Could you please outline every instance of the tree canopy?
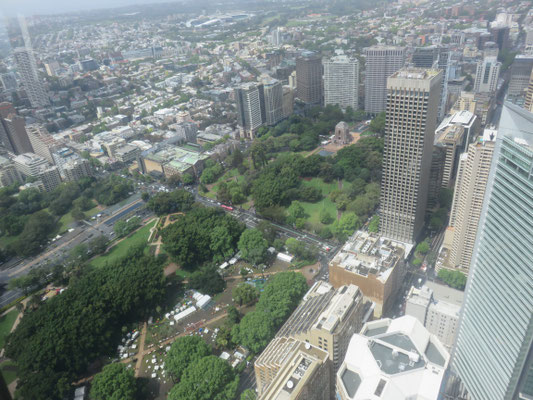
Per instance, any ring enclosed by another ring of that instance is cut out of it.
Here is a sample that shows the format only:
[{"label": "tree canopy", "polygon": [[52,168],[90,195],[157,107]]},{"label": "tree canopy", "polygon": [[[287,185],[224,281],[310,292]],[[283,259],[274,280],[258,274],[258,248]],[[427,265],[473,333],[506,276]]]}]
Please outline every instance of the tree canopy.
[{"label": "tree canopy", "polygon": [[211,355],[200,359],[191,364],[185,371],[180,382],[173,387],[168,396],[168,400],[234,400],[238,389],[239,377],[227,362],[214,355]]},{"label": "tree canopy", "polygon": [[97,400],[135,400],[137,397],[137,385],[133,370],[126,368],[126,364],[114,363],[104,367],[100,373],[96,374],[91,384],[91,389],[90,394],[92,399]]},{"label": "tree canopy", "polygon": [[163,215],[178,212],[185,212],[190,210],[194,201],[194,196],[186,190],[175,190],[169,193],[163,192],[157,194],[149,199],[146,207],[158,215]]},{"label": "tree canopy", "polygon": [[261,232],[257,229],[246,229],[241,235],[238,243],[238,247],[240,251],[243,258],[253,264],[256,265],[264,261],[266,257],[268,246],[268,242],[264,238]]},{"label": "tree canopy", "polygon": [[438,273],[438,277],[442,280],[447,284],[453,288],[461,290],[464,290],[466,283],[467,279],[466,275],[461,272],[457,270],[451,270],[442,268]]},{"label": "tree canopy", "polygon": [[180,381],[183,374],[190,366],[192,364],[202,358],[211,354],[211,350],[202,338],[197,336],[186,336],[182,337],[179,337],[171,346],[170,350],[167,355],[165,361],[165,365],[169,373],[175,381]]},{"label": "tree canopy", "polygon": [[154,258],[143,254],[143,248],[133,248],[126,257],[104,267],[87,272],[69,285],[65,292],[42,303],[33,311],[27,312],[16,329],[7,339],[6,355],[17,363],[19,379],[17,389],[23,398],[38,400],[64,397],[70,389],[70,383],[80,374],[85,372],[89,364],[102,356],[113,354],[120,339],[122,326],[134,321],[150,312],[163,297],[165,284],[162,265]]},{"label": "tree canopy", "polygon": [[207,261],[219,261],[234,253],[244,226],[231,216],[227,215],[221,210],[213,208],[207,208],[199,206],[194,208],[187,214],[179,217],[177,221],[163,230],[162,235],[165,250],[171,255],[178,264],[187,269],[194,269]]}]

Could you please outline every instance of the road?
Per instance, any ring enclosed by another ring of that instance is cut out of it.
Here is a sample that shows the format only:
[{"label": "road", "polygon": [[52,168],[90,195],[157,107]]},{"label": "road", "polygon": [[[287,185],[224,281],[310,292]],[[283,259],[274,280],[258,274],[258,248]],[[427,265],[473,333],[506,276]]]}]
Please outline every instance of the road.
[{"label": "road", "polygon": [[[32,269],[47,265],[62,263],[69,255],[69,251],[77,245],[85,243],[94,238],[103,235],[110,239],[114,236],[113,227],[115,221],[137,210],[144,203],[140,199],[140,195],[135,194],[125,201],[123,205],[110,207],[100,213],[94,220],[84,221],[80,223],[72,223],[73,230],[66,233],[56,240],[50,242],[45,251],[38,256],[29,258],[24,260],[14,259],[2,265],[0,272],[0,285],[7,287],[8,282],[12,279],[25,275]],[[6,290],[0,297],[0,308],[22,296],[21,290]]]}]

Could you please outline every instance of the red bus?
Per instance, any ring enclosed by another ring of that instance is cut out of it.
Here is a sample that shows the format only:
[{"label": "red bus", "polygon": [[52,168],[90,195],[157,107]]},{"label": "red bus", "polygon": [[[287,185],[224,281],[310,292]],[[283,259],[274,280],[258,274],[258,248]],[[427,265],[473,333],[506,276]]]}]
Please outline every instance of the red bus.
[{"label": "red bus", "polygon": [[231,211],[234,209],[233,207],[222,204],[221,207],[226,210]]}]

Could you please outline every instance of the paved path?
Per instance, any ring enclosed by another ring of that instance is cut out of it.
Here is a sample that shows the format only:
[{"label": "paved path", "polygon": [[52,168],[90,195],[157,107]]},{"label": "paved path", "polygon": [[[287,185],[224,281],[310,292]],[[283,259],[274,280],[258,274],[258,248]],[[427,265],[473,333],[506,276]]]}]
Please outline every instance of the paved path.
[{"label": "paved path", "polygon": [[[139,345],[139,349],[138,354],[144,354],[144,350],[147,331],[147,324],[146,321],[143,325],[142,331],[140,336]],[[135,377],[138,377],[139,375],[142,364],[142,357],[138,357],[135,368]]]}]

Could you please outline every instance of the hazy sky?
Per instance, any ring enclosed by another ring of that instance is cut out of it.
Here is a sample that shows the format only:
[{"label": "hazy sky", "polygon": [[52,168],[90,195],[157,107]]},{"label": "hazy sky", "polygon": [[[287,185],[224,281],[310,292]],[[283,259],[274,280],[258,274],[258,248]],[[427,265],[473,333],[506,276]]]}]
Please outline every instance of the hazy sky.
[{"label": "hazy sky", "polygon": [[29,16],[36,14],[53,14],[92,9],[105,8],[112,8],[138,4],[155,3],[168,2],[173,0],[83,0],[0,0],[0,13],[9,16],[15,16],[19,13]]}]

